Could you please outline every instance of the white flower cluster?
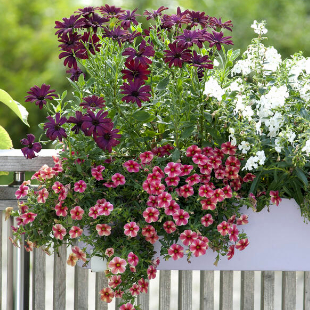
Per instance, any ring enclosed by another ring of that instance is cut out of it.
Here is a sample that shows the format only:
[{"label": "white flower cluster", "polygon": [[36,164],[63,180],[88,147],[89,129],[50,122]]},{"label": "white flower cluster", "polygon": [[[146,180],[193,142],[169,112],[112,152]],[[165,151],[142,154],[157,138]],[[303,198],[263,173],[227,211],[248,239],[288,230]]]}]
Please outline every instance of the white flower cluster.
[{"label": "white flower cluster", "polygon": [[309,138],[306,142],[305,146],[302,148],[302,151],[306,153],[308,157],[309,155],[310,157],[310,140]]},{"label": "white flower cluster", "polygon": [[[282,60],[281,61],[281,56],[273,46],[269,47],[268,47],[265,52],[265,57],[263,63],[263,68],[265,71],[269,71],[273,72],[277,70]],[[263,73],[267,74],[266,72]]]},{"label": "white flower cluster", "polygon": [[259,34],[260,35],[266,34],[268,31],[265,26],[267,22],[263,21],[260,23],[258,23],[255,19],[253,23],[251,26],[251,28],[253,28],[255,33]]},{"label": "white flower cluster", "polygon": [[288,142],[292,144],[293,145],[295,141],[296,135],[291,129],[289,129],[285,131],[281,131],[278,136],[275,140],[275,148],[276,152],[280,153],[283,148],[284,144],[285,144]]},{"label": "white flower cluster", "polygon": [[218,83],[217,80],[212,77],[210,77],[210,79],[205,83],[205,87],[204,94],[208,95],[208,96],[216,98],[219,101],[221,101],[223,96],[225,92]]},{"label": "white flower cluster", "polygon": [[258,151],[256,154],[256,156],[252,156],[247,160],[246,164],[242,170],[251,170],[256,169],[258,168],[258,164],[260,165],[264,165],[266,158],[264,151]]}]

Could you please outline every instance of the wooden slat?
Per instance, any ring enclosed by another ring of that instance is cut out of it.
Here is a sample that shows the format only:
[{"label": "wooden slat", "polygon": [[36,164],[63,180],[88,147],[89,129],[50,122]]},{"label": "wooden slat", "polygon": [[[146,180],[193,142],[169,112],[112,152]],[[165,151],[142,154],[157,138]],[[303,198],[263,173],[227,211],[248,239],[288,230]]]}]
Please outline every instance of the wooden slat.
[{"label": "wooden slat", "polygon": [[262,271],[261,274],[261,310],[274,310],[274,294],[275,288],[274,290],[275,282],[275,272],[273,271]]},{"label": "wooden slat", "polygon": [[148,293],[142,293],[139,295],[138,295],[137,299],[137,303],[140,305],[143,310],[149,310],[149,290]]},{"label": "wooden slat", "polygon": [[16,172],[31,171],[36,171],[41,168],[45,164],[50,166],[54,166],[54,162],[51,156],[57,154],[56,150],[50,149],[41,150],[38,157],[31,159],[26,159],[23,155],[20,149],[12,149],[10,150],[0,150],[0,171],[12,171]]},{"label": "wooden slat", "polygon": [[120,298],[115,298],[115,310],[119,310],[119,306],[122,301],[122,299]]},{"label": "wooden slat", "polygon": [[87,310],[88,308],[88,269],[75,266],[75,271],[74,292],[74,310]]},{"label": "wooden slat", "polygon": [[282,310],[287,310],[296,309],[296,272],[292,271],[283,271],[282,274]]},{"label": "wooden slat", "polygon": [[53,309],[55,310],[62,309],[66,309],[66,273],[67,249],[66,245],[62,245],[59,249],[58,253],[54,252],[54,257],[53,288]]},{"label": "wooden slat", "polygon": [[303,293],[304,297],[303,310],[310,310],[310,273],[309,271],[305,271],[307,272],[304,272],[304,291]]},{"label": "wooden slat", "polygon": [[171,271],[169,270],[161,270],[159,276],[159,310],[163,310],[170,309],[171,286]]},{"label": "wooden slat", "polygon": [[214,271],[200,271],[200,310],[214,310]]},{"label": "wooden slat", "polygon": [[[14,298],[13,277],[13,273],[14,269],[13,262],[13,245],[9,239],[8,239],[7,240],[7,309],[14,309]],[[11,227],[13,224],[13,219],[11,216],[7,221],[7,232],[8,238],[10,237],[12,238],[13,236]]]},{"label": "wooden slat", "polygon": [[179,293],[178,300],[178,310],[191,310],[192,308],[192,270],[188,270],[182,271],[180,269],[179,274],[179,286],[178,295]]},{"label": "wooden slat", "polygon": [[95,298],[95,310],[108,310],[108,304],[105,302],[101,301],[99,292],[100,292],[101,289],[108,286],[108,280],[104,273],[105,272],[96,272],[96,279]]},{"label": "wooden slat", "polygon": [[45,309],[45,298],[46,276],[46,255],[42,250],[41,248],[34,248],[33,253],[33,275],[32,282],[33,286],[32,297],[32,309],[35,310],[40,310]]},{"label": "wooden slat", "polygon": [[17,209],[18,205],[17,207],[17,201],[15,200],[0,200],[0,211],[4,211],[7,207],[14,207],[12,208]]},{"label": "wooden slat", "polygon": [[241,271],[241,298],[240,302],[241,310],[255,309],[254,308],[254,271]]},{"label": "wooden slat", "polygon": [[17,205],[15,193],[18,188],[19,187],[13,186],[15,187],[0,185],[0,200],[15,200],[15,204]]},{"label": "wooden slat", "polygon": [[232,310],[233,308],[233,271],[220,271],[220,303],[219,301],[220,306],[220,310]]}]

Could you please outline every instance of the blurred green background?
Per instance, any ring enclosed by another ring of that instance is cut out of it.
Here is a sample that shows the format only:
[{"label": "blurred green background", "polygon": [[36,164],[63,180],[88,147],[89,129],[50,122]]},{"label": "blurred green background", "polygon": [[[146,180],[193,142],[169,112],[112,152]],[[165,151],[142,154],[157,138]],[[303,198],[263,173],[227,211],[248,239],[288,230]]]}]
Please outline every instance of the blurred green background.
[{"label": "blurred green background", "polygon": [[[0,123],[9,133],[13,141],[14,148],[21,148],[19,141],[29,132],[39,135],[38,123],[45,121],[46,114],[32,103],[25,103],[24,98],[30,87],[44,83],[48,84],[59,93],[66,89],[70,90],[62,60],[58,60],[58,43],[55,34],[55,20],[60,20],[64,17],[69,17],[75,10],[89,5],[100,6],[106,3],[128,9],[138,8],[138,13],[142,14],[145,9],[156,9],[162,5],[170,7],[169,13],[175,13],[177,7],[198,11],[205,11],[208,16],[221,17],[223,21],[231,19],[234,25],[232,34],[235,48],[240,48],[242,53],[255,34],[250,27],[254,19],[260,21],[264,19],[267,21],[268,40],[265,44],[275,46],[284,58],[303,49],[305,56],[309,56],[310,48],[310,40],[308,40],[310,32],[310,0],[304,0],[254,0],[250,1],[230,0],[173,0],[167,6],[167,1],[139,0],[121,0],[105,2],[87,0],[0,0],[0,7],[1,15],[0,22],[0,88],[5,90],[16,100],[25,106],[30,113],[29,118],[30,129],[26,126],[4,105],[0,103]],[[231,35],[227,30],[224,35]]]}]

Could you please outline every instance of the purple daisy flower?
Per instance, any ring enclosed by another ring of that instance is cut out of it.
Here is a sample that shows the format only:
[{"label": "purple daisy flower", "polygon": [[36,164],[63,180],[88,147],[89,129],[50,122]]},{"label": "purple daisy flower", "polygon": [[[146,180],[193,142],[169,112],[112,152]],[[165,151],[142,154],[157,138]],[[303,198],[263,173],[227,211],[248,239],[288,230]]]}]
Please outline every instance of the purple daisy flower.
[{"label": "purple daisy flower", "polygon": [[32,134],[27,134],[27,138],[20,140],[21,144],[26,145],[26,147],[23,147],[21,150],[23,154],[27,159],[31,159],[36,157],[36,153],[40,152],[40,151],[42,148],[41,144],[39,142],[35,142],[34,144],[35,136]]},{"label": "purple daisy flower", "polygon": [[143,15],[147,16],[146,19],[146,20],[153,19],[155,20],[157,17],[162,15],[162,13],[161,12],[168,9],[168,7],[166,7],[162,6],[157,9],[158,10],[153,10],[152,12],[145,10],[143,14]]},{"label": "purple daisy flower", "polygon": [[150,72],[148,69],[147,71],[148,67],[149,66],[141,64],[137,58],[134,60],[132,60],[128,62],[125,62],[125,66],[128,68],[120,71],[124,74],[123,79],[132,80],[140,79],[143,80],[147,80],[150,73]]},{"label": "purple daisy flower", "polygon": [[68,136],[67,135],[64,128],[61,127],[63,124],[67,122],[67,119],[64,117],[60,117],[60,113],[56,113],[55,117],[55,121],[51,116],[49,116],[46,118],[50,121],[44,124],[44,130],[48,130],[46,132],[46,136],[51,140],[55,140],[58,138],[61,142],[63,137],[65,138]]},{"label": "purple daisy flower", "polygon": [[81,41],[85,44],[82,44],[81,52],[83,50],[86,54],[87,52],[85,45],[86,45],[89,51],[94,55],[95,55],[95,53],[100,51],[101,44],[97,42],[101,41],[100,40],[99,37],[95,34],[94,34],[91,36],[90,32],[84,32],[83,36],[81,37]]},{"label": "purple daisy flower", "polygon": [[123,14],[119,16],[119,20],[121,20],[121,27],[126,30],[130,27],[131,21],[134,25],[138,25],[138,23],[136,19],[137,16],[141,16],[139,14],[135,14],[135,13],[137,10],[137,8],[130,12],[130,10],[126,10],[126,13]]},{"label": "purple daisy flower", "polygon": [[72,51],[65,51],[59,54],[59,59],[64,58],[64,66],[68,65],[69,68],[73,68],[72,67],[77,70],[78,67],[77,64],[76,58],[83,59],[88,59],[88,56],[85,49],[78,49],[80,50]]},{"label": "purple daisy flower", "polygon": [[85,18],[85,28],[92,28],[95,34],[97,32],[98,28],[101,28],[103,24],[109,21],[109,19],[104,17],[99,16],[99,15],[95,13]]},{"label": "purple daisy flower", "polygon": [[94,139],[97,136],[102,135],[106,132],[111,130],[113,128],[113,124],[110,118],[105,118],[108,114],[108,112],[103,112],[105,111],[101,110],[95,115],[92,111],[88,110],[86,114],[82,117],[83,123],[81,127],[81,128],[85,134],[85,135],[89,136],[93,135]]},{"label": "purple daisy flower", "polygon": [[76,135],[77,134],[78,134],[80,130],[83,123],[82,116],[83,118],[83,116],[82,112],[78,111],[76,111],[75,114],[76,115],[75,117],[71,116],[67,121],[67,123],[71,123],[76,125],[72,127],[71,131],[74,131]]},{"label": "purple daisy flower", "polygon": [[118,134],[119,130],[118,129],[114,129],[106,132],[102,135],[96,137],[95,140],[95,141],[100,148],[104,150],[106,150],[110,153],[112,152],[112,148],[120,143],[120,141],[116,140],[121,138],[121,134]]},{"label": "purple daisy flower", "polygon": [[155,54],[155,52],[152,46],[147,46],[145,40],[142,40],[139,46],[139,50],[137,52],[134,48],[130,47],[126,48],[122,54],[124,56],[128,56],[128,59],[127,57],[126,62],[128,62],[136,58],[137,59],[138,59],[140,63],[144,65],[151,64],[152,62],[153,61],[147,57],[153,57]]},{"label": "purple daisy flower", "polygon": [[119,88],[123,90],[121,93],[127,95],[122,98],[122,101],[128,102],[137,103],[138,107],[141,107],[141,101],[148,101],[151,96],[150,91],[151,93],[151,87],[148,85],[143,85],[145,84],[143,80],[136,79],[133,81],[129,81],[129,84],[125,83]]},{"label": "purple daisy flower", "polygon": [[225,21],[227,22],[222,22],[220,17],[219,19],[212,17],[210,19],[210,24],[215,30],[219,29],[223,29],[223,28],[228,30],[232,32],[232,29],[233,25],[231,20]]},{"label": "purple daisy flower", "polygon": [[71,74],[70,79],[73,81],[78,81],[80,75],[83,74],[85,78],[85,73],[83,73],[83,72],[78,66],[77,69],[73,68],[70,69],[65,72]]},{"label": "purple daisy flower", "polygon": [[113,6],[114,5],[110,6],[108,4],[104,4],[106,5],[104,6],[99,7],[99,11],[106,17],[111,18],[115,17],[118,18],[124,11],[123,9]]},{"label": "purple daisy flower", "polygon": [[169,61],[169,67],[170,69],[172,65],[182,67],[183,62],[184,62],[188,61],[191,57],[191,52],[188,48],[187,50],[184,44],[178,42],[174,42],[167,45],[169,46],[169,50],[164,50],[165,55],[164,58],[164,62],[168,63]]},{"label": "purple daisy flower", "polygon": [[85,17],[89,16],[90,14],[94,14],[96,9],[96,7],[90,6],[88,7],[84,7],[86,8],[79,9],[76,11],[74,12],[77,13]]},{"label": "purple daisy flower", "polygon": [[191,23],[190,25],[190,29],[191,28],[198,25],[199,24],[204,28],[206,27],[209,21],[209,16],[205,16],[205,12],[201,12],[189,11],[188,14],[189,19]]},{"label": "purple daisy flower", "polygon": [[92,110],[105,107],[105,106],[103,103],[106,101],[101,97],[99,97],[95,95],[91,95],[93,96],[88,96],[83,98],[84,102],[83,102],[79,105],[81,106],[85,109],[90,109]]},{"label": "purple daisy flower", "polygon": [[[183,34],[176,37],[177,41],[182,44],[184,44],[185,47],[190,47],[194,44],[199,45],[199,39],[201,35],[201,34],[199,31],[195,30],[190,30],[184,29],[184,30]],[[199,46],[200,48],[203,46]]]},{"label": "purple daisy flower", "polygon": [[63,22],[57,21],[55,21],[56,26],[54,28],[58,29],[55,34],[59,36],[63,34],[70,33],[68,32],[72,33],[74,29],[82,28],[84,25],[85,24],[83,19],[79,19],[80,17],[80,15],[72,15],[68,18],[63,18]]},{"label": "purple daisy flower", "polygon": [[209,59],[208,55],[205,55],[203,56],[196,53],[198,52],[194,51],[193,50],[193,54],[190,60],[189,59],[189,63],[191,63],[191,66],[196,66],[194,67],[202,68],[213,69],[213,65],[211,60]]},{"label": "purple daisy flower", "polygon": [[213,34],[207,33],[204,34],[205,39],[211,44],[208,46],[213,47],[211,46],[216,45],[217,50],[221,51],[221,44],[233,45],[233,44],[232,40],[228,40],[232,37],[231,36],[227,37],[223,37],[223,32],[220,32],[212,31]]},{"label": "purple daisy flower", "polygon": [[76,50],[82,47],[84,47],[83,46],[80,41],[81,37],[79,34],[75,33],[65,33],[67,34],[63,34],[60,36],[58,41],[62,43],[59,46],[62,50],[67,51]]},{"label": "purple daisy flower", "polygon": [[104,26],[104,31],[102,35],[102,37],[108,37],[112,39],[117,41],[120,47],[121,47],[121,43],[123,40],[124,38],[125,40],[128,33],[128,31],[126,30],[121,29],[121,27],[117,26],[119,27],[114,27],[114,28],[110,30],[109,28],[105,27]]},{"label": "purple daisy flower", "polygon": [[39,88],[36,84],[35,86],[30,88],[30,91],[27,92],[29,95],[24,98],[26,98],[25,102],[33,102],[37,105],[38,105],[41,110],[46,103],[46,100],[51,100],[54,98],[52,97],[57,98],[58,96],[55,92],[54,94],[55,90],[54,89],[50,90],[50,85],[42,84]]}]

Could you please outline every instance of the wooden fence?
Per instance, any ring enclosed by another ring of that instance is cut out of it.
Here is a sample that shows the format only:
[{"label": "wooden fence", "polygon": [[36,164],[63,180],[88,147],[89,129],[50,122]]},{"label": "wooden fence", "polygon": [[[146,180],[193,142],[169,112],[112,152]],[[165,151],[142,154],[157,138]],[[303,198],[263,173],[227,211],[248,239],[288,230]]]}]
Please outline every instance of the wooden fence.
[{"label": "wooden fence", "polygon": [[[255,309],[268,310],[280,309],[285,310],[310,310],[310,272],[301,272],[287,271],[283,272],[265,271],[260,272],[248,271],[235,272],[231,271],[199,271],[199,278],[192,276],[198,272],[186,271],[178,271],[175,279],[176,271],[159,271],[159,281],[150,280],[150,290],[148,294],[141,294],[138,298],[143,310],[207,310],[211,309],[230,310],[251,310]],[[8,239],[11,232],[12,218],[3,224],[4,211],[7,206],[17,207],[15,196],[16,187],[24,180],[24,172],[38,170],[43,164],[54,165],[51,156],[55,151],[43,150],[38,158],[27,160],[23,157],[20,150],[0,150],[0,171],[14,171],[14,182],[9,186],[0,186],[0,265],[2,271],[0,275],[0,289],[1,293],[0,309],[15,310],[26,310],[31,308],[35,310],[53,309],[58,310],[66,309],[67,299],[72,297],[67,294],[66,279],[67,275],[66,254],[67,249],[62,247],[59,255],[54,255],[53,279],[46,279],[46,254],[40,249],[36,249],[30,254],[22,249],[16,249]],[[94,282],[94,306],[89,309],[89,270],[74,266],[74,310],[94,309],[99,310],[117,309],[118,299],[112,307],[99,300],[99,290],[107,285],[107,281],[103,273],[96,273]],[[46,289],[50,287],[53,282],[52,304],[46,304]],[[3,263],[3,248],[6,248],[6,264]],[[177,288],[177,299],[170,294]],[[158,287],[154,290],[152,282],[157,283]],[[5,234],[7,239],[2,239]]]}]

